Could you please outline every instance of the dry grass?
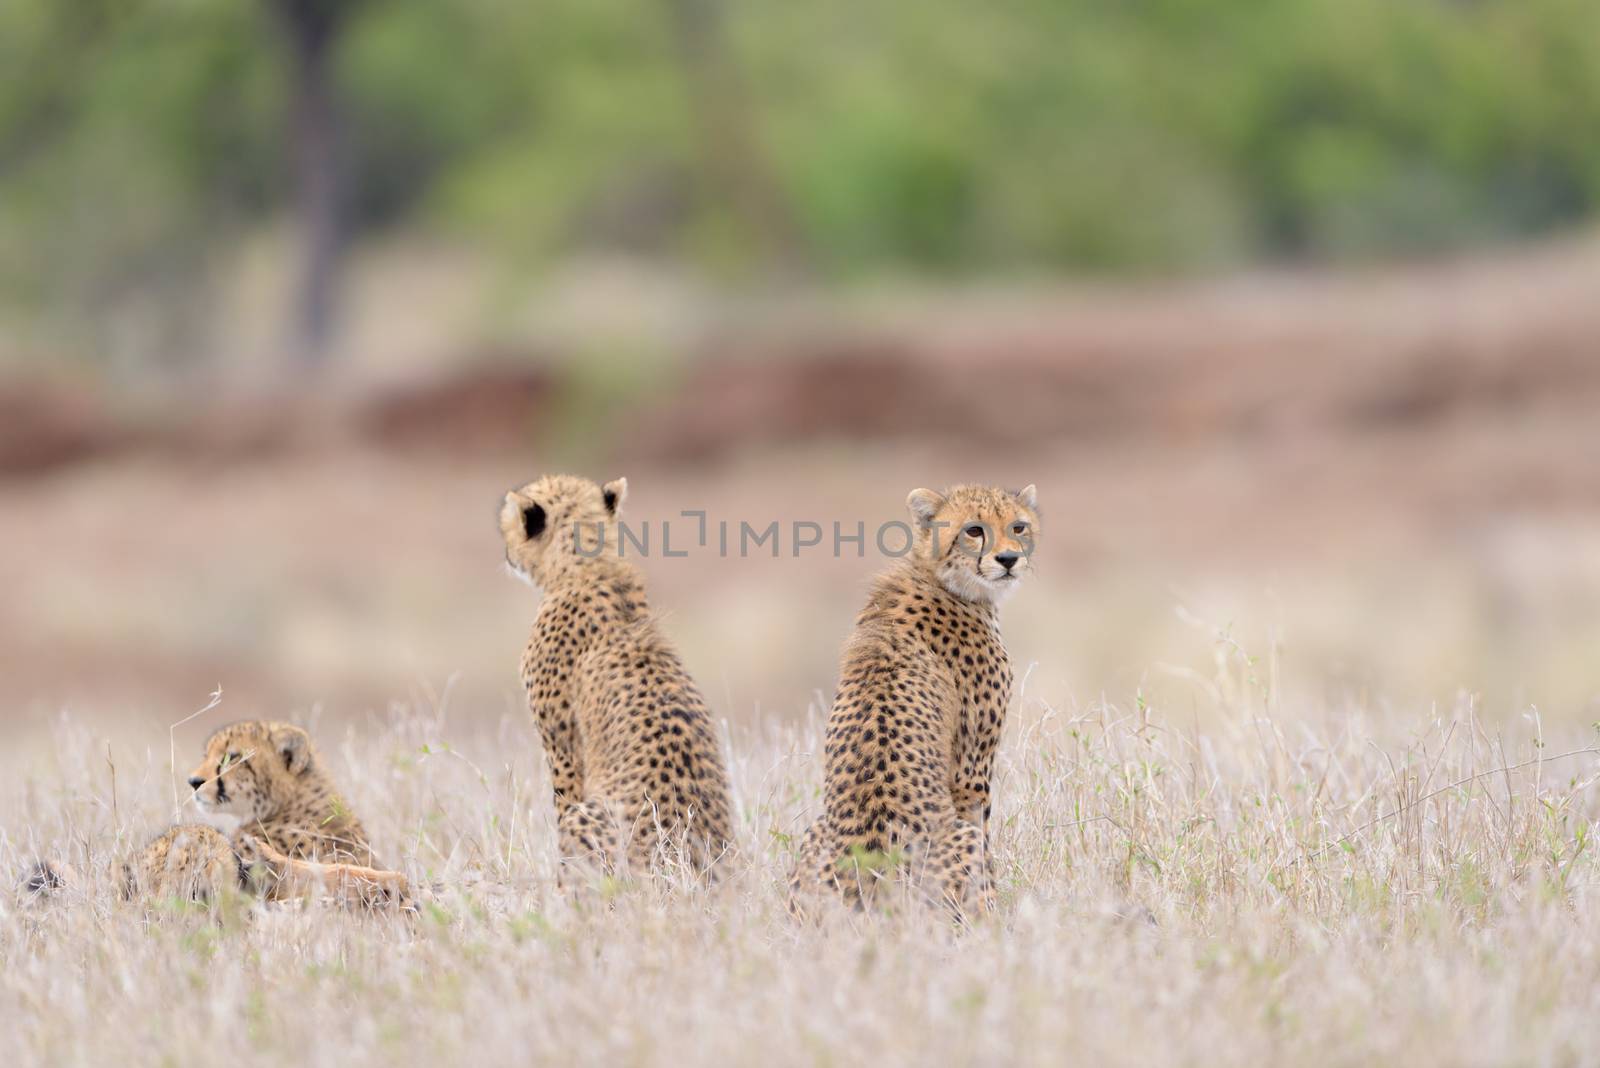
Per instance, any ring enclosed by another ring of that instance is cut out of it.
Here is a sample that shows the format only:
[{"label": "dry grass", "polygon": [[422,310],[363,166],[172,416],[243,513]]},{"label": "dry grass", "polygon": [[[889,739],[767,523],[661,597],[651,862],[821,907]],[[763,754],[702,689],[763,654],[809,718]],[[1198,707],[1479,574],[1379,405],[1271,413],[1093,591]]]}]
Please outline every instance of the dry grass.
[{"label": "dry grass", "polygon": [[[1591,730],[1544,731],[1536,716],[1487,728],[1466,700],[1448,714],[1379,725],[1358,707],[1282,707],[1256,662],[1221,642],[1203,731],[1142,703],[1062,711],[1025,697],[1007,732],[1000,763],[995,845],[1004,893],[1000,915],[961,934],[921,917],[836,915],[811,928],[787,919],[781,890],[793,836],[817,801],[817,730],[744,731],[730,742],[743,845],[718,889],[699,893],[673,878],[566,898],[556,892],[548,785],[531,725],[509,716],[496,729],[456,728],[445,711],[395,709],[387,720],[322,738],[322,747],[386,855],[439,889],[414,922],[294,908],[226,908],[215,916],[116,904],[103,881],[46,908],[6,896],[0,904],[0,1010],[17,1063],[434,1063],[1032,1063],[1561,1064],[1591,1062],[1600,991],[1595,852],[1589,845],[1600,765]],[[168,786],[164,738],[142,757],[108,748],[89,728],[63,721],[45,763],[11,770],[0,798],[0,862],[14,872],[42,848],[93,874],[163,822]]]},{"label": "dry grass", "polygon": [[[1592,247],[1569,257],[1422,276],[1209,285],[1190,292],[906,296],[832,321],[990,375],[988,352],[1083,373],[1093,418],[1061,420],[1050,394],[1023,405],[1052,432],[1017,448],[928,440],[776,435],[701,467],[538,426],[538,447],[473,459],[331,438],[260,458],[121,454],[0,487],[0,1010],[11,1061],[31,1063],[952,1063],[1588,1064],[1600,1001],[1594,848],[1600,529],[1593,484]],[[795,926],[782,908],[789,849],[818,801],[817,717],[792,727],[811,687],[825,684],[875,558],[642,560],[672,637],[729,728],[742,843],[714,892],[669,879],[567,899],[557,892],[548,782],[513,670],[533,600],[503,575],[493,514],[504,488],[559,468],[631,477],[630,514],[657,524],[688,506],[728,520],[895,520],[909,487],[955,479],[1038,481],[1050,523],[1039,577],[1005,611],[1013,657],[1040,663],[1003,739],[995,834],[1004,905],[996,918],[958,935],[929,917],[832,916],[818,927]],[[293,716],[309,723],[383,855],[438,891],[414,923],[295,908],[137,909],[114,902],[104,869],[166,824],[176,779],[211,726],[228,718]],[[727,315],[605,279],[552,284],[510,343],[577,353],[697,351]],[[406,261],[356,279],[347,385],[459,354],[460,286]],[[88,885],[45,909],[11,896],[4,884],[40,853],[70,859]],[[456,695],[356,721],[360,709],[454,674]],[[221,365],[261,362],[247,299]],[[229,690],[222,708],[168,734],[218,678]],[[394,300],[394,269],[428,301]],[[1447,694],[1457,684],[1483,694],[1485,711]],[[1100,408],[1101,385],[1133,406]],[[790,319],[754,323],[787,340]]]}]

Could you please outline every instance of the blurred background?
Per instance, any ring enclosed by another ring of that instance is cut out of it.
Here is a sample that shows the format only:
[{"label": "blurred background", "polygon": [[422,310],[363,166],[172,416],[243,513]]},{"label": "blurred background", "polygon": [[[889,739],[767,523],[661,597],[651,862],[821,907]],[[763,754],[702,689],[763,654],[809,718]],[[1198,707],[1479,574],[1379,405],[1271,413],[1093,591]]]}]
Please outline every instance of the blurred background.
[{"label": "blurred background", "polygon": [[[630,517],[655,524],[703,508],[712,522],[877,524],[900,517],[910,488],[967,480],[1039,486],[1045,522],[1038,576],[1005,607],[1005,629],[1031,695],[1064,709],[1145,702],[1179,718],[1212,716],[1241,676],[1281,716],[1367,711],[1402,725],[1466,701],[1487,719],[1600,719],[1600,8],[1590,0],[1020,0],[1007,4],[742,0],[5,0],[0,22],[0,713],[11,735],[44,729],[63,709],[149,737],[224,688],[224,715],[360,720],[404,701],[475,720],[522,714],[515,668],[537,596],[504,576],[495,517],[503,490],[555,469],[631,480]],[[653,556],[641,562],[656,602],[718,714],[752,730],[825,706],[841,644],[879,558],[825,545],[794,558],[786,529],[780,557]]]}]

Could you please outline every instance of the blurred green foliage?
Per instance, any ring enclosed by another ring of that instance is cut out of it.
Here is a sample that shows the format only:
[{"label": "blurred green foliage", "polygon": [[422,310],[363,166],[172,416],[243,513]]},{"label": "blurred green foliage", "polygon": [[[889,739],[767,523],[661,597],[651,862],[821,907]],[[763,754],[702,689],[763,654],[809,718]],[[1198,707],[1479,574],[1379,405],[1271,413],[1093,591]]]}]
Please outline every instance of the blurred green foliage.
[{"label": "blurred green foliage", "polygon": [[[1172,271],[1265,259],[1362,258],[1422,252],[1546,231],[1592,215],[1600,201],[1600,4],[1590,0],[999,0],[804,0],[370,0],[350,22],[338,67],[349,136],[350,206],[357,235],[406,226],[457,232],[523,268],[586,246],[622,247],[733,274],[781,257],[827,279],[890,272]],[[0,300],[71,305],[114,299],[123,287],[183,283],[241,228],[282,215],[291,195],[284,128],[289,64],[266,5],[238,0],[6,0],[0,7]]]}]

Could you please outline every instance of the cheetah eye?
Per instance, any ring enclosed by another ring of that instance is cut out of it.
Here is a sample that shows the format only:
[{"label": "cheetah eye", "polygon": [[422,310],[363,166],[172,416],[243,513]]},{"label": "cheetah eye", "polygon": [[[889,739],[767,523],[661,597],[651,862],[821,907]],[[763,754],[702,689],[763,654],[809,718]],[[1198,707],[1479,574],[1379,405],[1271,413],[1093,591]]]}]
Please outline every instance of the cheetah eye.
[{"label": "cheetah eye", "polygon": [[1027,523],[1019,522],[1013,525],[1012,530],[1013,534],[1018,535],[1024,534],[1028,530]]},{"label": "cheetah eye", "polygon": [[981,540],[984,535],[984,528],[980,525],[969,526],[963,533],[973,538]]}]

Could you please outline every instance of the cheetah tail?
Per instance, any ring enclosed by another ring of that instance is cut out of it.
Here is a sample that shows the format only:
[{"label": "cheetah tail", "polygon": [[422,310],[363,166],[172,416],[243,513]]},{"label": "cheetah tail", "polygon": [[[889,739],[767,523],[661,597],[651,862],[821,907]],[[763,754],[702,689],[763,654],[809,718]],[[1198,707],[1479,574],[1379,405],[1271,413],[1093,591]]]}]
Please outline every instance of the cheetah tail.
[{"label": "cheetah tail", "polygon": [[21,889],[25,898],[38,900],[56,896],[65,891],[77,888],[79,883],[77,873],[71,866],[59,861],[43,859],[26,868],[21,883]]}]

